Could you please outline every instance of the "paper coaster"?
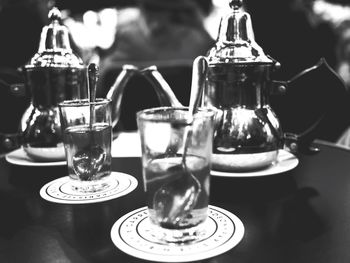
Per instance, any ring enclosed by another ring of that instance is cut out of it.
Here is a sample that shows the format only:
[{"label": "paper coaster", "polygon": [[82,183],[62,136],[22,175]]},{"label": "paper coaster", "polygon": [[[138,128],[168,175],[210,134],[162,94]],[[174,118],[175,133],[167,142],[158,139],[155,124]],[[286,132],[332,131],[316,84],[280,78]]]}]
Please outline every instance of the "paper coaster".
[{"label": "paper coaster", "polygon": [[208,218],[205,223],[206,234],[204,238],[196,242],[183,244],[167,244],[155,241],[150,230],[150,222],[148,218],[148,211],[146,206],[133,211],[125,215],[116,221],[111,230],[111,238],[116,247],[126,253],[135,257],[152,261],[163,262],[184,262],[200,260],[216,256],[229,250],[238,244],[244,236],[244,228],[243,224],[239,218],[226,210],[213,206],[209,206]]},{"label": "paper coaster", "polygon": [[48,183],[41,188],[40,193],[41,197],[46,200],[52,202],[56,203],[69,204],[79,204],[94,203],[101,202],[117,198],[127,194],[134,190],[138,184],[137,180],[132,176],[124,173],[116,172],[112,172],[109,179],[109,184],[107,187],[100,191],[92,193],[81,193],[77,191],[73,190],[72,182],[70,178],[67,176],[54,180]]}]

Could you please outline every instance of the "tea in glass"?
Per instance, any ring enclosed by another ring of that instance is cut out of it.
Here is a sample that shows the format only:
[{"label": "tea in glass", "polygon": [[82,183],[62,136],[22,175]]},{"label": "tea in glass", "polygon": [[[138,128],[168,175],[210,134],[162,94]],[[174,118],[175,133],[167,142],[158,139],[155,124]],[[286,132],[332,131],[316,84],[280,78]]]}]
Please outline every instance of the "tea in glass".
[{"label": "tea in glass", "polygon": [[180,243],[189,242],[200,239],[205,230],[202,225],[206,220],[208,211],[212,144],[213,134],[214,112],[210,110],[201,110],[195,114],[192,122],[188,123],[188,108],[174,108],[162,107],[142,111],[137,114],[137,120],[142,148],[142,157],[144,188],[146,193],[149,216],[154,235],[161,241],[169,243]]},{"label": "tea in glass", "polygon": [[97,99],[93,108],[95,117],[94,123],[90,123],[91,119],[90,117],[91,103],[86,100],[82,100],[66,101],[60,104],[60,110],[63,133],[63,138],[68,168],[69,177],[74,181],[73,186],[75,190],[85,192],[96,192],[108,186],[108,181],[107,179],[111,172],[111,146],[112,138],[111,111],[110,100]]}]

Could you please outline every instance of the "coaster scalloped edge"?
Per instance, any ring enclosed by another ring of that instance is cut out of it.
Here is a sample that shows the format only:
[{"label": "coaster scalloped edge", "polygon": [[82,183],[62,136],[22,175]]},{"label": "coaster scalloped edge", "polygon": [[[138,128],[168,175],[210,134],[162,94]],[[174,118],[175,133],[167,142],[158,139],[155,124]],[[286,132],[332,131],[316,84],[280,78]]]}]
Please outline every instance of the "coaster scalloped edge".
[{"label": "coaster scalloped edge", "polygon": [[84,204],[101,202],[111,200],[125,195],[133,191],[137,187],[138,183],[137,179],[130,175],[125,173],[117,172],[113,171],[110,176],[111,184],[107,188],[97,192],[91,193],[83,193],[72,191],[70,185],[71,179],[67,176],[56,179],[44,185],[40,190],[40,196],[44,199],[51,202],[65,204]]},{"label": "coaster scalloped edge", "polygon": [[111,230],[111,238],[116,247],[125,253],[138,258],[160,262],[184,262],[201,260],[213,257],[224,253],[236,246],[242,239],[244,235],[244,226],[240,219],[230,212],[221,208],[210,205],[207,218],[208,229],[213,232],[207,234],[205,239],[187,244],[168,244],[153,242],[147,237],[147,232],[144,228],[149,224],[147,207],[143,207],[130,212],[118,219],[113,226]]}]

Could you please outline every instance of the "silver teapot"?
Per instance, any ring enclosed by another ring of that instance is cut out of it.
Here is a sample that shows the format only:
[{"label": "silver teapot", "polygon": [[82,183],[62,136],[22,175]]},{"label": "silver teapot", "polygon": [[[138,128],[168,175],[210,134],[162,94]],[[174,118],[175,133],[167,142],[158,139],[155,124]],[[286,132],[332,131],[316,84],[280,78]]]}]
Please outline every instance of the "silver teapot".
[{"label": "silver teapot", "polygon": [[25,111],[20,122],[21,142],[24,150],[31,159],[38,161],[52,161],[63,160],[65,157],[59,115],[58,104],[64,100],[71,99],[79,99],[88,98],[88,93],[86,83],[86,79],[87,71],[81,59],[73,53],[70,45],[68,29],[61,22],[61,12],[55,7],[50,10],[48,15],[49,19],[49,24],[42,29],[38,51],[32,58],[28,64],[23,67],[23,71],[25,79],[25,89],[30,93],[31,101],[30,105]]},{"label": "silver teapot", "polygon": [[280,67],[280,63],[264,53],[262,49],[255,41],[250,16],[242,8],[242,1],[230,1],[231,12],[222,18],[216,44],[208,53],[207,57],[209,65],[203,97],[203,106],[216,108],[220,117],[214,140],[213,151],[213,169],[224,171],[240,171],[258,169],[269,165],[277,159],[278,151],[281,147],[283,134],[279,120],[269,103],[269,98],[271,94],[271,74]]},{"label": "silver teapot", "polygon": [[[304,70],[288,81],[278,81],[273,79],[272,74],[281,67],[280,63],[265,53],[255,40],[250,15],[243,10],[243,0],[229,0],[231,11],[221,19],[216,45],[208,51],[207,58],[209,66],[206,76],[206,84],[204,88],[202,106],[215,108],[218,112],[218,119],[213,146],[213,152],[212,165],[214,170],[239,172],[243,171],[261,169],[276,162],[280,150],[284,149],[295,154],[299,151],[310,153],[316,153],[319,149],[312,146],[312,142],[324,127],[330,111],[336,113],[337,103],[346,103],[342,97],[347,97],[346,87],[338,75],[331,69],[322,57],[316,65]],[[306,115],[311,111],[313,116],[299,133],[283,131],[281,123],[271,104],[272,95],[283,95],[287,94],[292,101],[292,105],[288,104],[290,113],[287,122],[297,125],[296,121],[290,118],[302,121],[301,116],[293,116],[293,112]],[[310,105],[302,108],[300,102]],[[310,88],[310,81],[315,81],[311,85],[316,88]],[[322,87],[329,84],[330,88]]]}]

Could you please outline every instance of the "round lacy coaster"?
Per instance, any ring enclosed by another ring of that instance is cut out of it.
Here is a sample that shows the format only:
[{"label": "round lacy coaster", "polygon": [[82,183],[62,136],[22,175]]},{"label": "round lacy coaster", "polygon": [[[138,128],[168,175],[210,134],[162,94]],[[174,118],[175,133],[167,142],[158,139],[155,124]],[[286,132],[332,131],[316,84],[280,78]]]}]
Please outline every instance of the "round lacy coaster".
[{"label": "round lacy coaster", "polygon": [[226,210],[213,206],[209,206],[209,211],[208,218],[205,223],[206,234],[201,240],[189,243],[181,244],[168,244],[155,239],[150,230],[151,229],[147,207],[143,207],[133,211],[125,215],[116,221],[111,230],[111,238],[116,247],[126,253],[135,257],[158,262],[184,262],[200,260],[216,256],[229,250],[238,244],[244,236],[244,228],[243,224],[239,218]]},{"label": "round lacy coaster", "polygon": [[134,190],[138,184],[137,180],[132,176],[124,173],[116,172],[112,172],[108,180],[108,184],[103,190],[96,192],[91,193],[89,192],[86,193],[75,191],[72,182],[68,176],[63,177],[52,181],[48,183],[41,188],[40,193],[41,197],[46,200],[51,202],[65,204],[79,204],[94,203],[101,202],[117,198],[127,194]]}]

